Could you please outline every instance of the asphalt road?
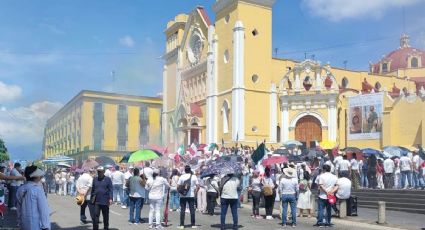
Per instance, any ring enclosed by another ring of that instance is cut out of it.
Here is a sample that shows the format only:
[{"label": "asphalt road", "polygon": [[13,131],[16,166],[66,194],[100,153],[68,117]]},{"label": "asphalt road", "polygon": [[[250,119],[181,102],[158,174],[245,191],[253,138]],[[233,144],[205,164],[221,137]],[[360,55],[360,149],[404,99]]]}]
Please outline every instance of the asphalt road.
[{"label": "asphalt road", "polygon": [[[75,205],[74,198],[54,195],[49,195],[49,203],[52,213],[51,217],[52,229],[75,229],[79,230],[92,229],[92,224],[81,225],[79,219],[79,206]],[[280,221],[279,219],[271,220],[253,219],[250,217],[251,211],[249,206],[239,209],[239,222],[241,230],[250,230],[265,229],[270,230],[279,229],[283,229],[283,227],[279,225]],[[113,205],[110,210],[110,229],[148,229],[148,224],[132,225],[128,224],[128,209],[122,209],[117,205]],[[197,212],[196,215],[196,223],[199,229],[219,229],[220,215],[212,216],[203,215]],[[391,228],[359,223],[348,221],[335,221],[335,225],[330,229],[339,229],[343,230],[358,229],[389,229]],[[297,229],[320,229],[312,226],[315,222],[315,218],[297,218]],[[170,220],[169,225],[166,229],[176,229],[179,223],[179,213],[173,211],[170,215]],[[144,205],[142,212],[142,216],[147,222],[149,207]],[[229,212],[227,216],[228,229],[231,229],[231,215]],[[190,220],[189,214],[186,214],[186,224],[188,224]],[[88,208],[87,210],[87,216],[89,219]],[[216,209],[216,213],[219,213],[219,209]],[[286,227],[286,229],[293,229],[290,227]],[[103,228],[102,223],[99,228]]]}]

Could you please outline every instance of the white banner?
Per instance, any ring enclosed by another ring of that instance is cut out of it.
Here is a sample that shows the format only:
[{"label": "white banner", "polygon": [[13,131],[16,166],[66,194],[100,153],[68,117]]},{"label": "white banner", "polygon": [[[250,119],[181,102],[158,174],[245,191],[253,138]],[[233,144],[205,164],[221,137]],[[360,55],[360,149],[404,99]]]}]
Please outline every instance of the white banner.
[{"label": "white banner", "polygon": [[347,127],[348,125],[348,140],[376,139],[380,139],[382,128],[382,123],[383,101],[384,93],[373,93],[371,94],[359,95],[348,98],[349,102]]}]

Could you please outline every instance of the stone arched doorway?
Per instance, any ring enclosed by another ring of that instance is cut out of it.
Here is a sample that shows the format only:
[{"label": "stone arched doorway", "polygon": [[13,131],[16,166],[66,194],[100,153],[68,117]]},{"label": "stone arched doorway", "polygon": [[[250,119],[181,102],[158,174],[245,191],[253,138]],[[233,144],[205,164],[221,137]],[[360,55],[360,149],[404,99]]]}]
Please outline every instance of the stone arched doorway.
[{"label": "stone arched doorway", "polygon": [[322,128],[321,123],[316,117],[309,115],[308,115],[299,119],[296,124],[295,131],[295,139],[303,143],[305,147],[310,148],[316,147],[315,146],[315,141],[319,141],[319,143],[322,139]]}]

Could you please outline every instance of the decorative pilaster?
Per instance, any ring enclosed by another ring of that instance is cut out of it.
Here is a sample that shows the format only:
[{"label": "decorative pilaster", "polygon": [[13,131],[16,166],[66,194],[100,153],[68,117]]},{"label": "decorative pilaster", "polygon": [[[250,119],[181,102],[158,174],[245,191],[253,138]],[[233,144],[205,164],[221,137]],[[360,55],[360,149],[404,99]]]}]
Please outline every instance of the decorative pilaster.
[{"label": "decorative pilaster", "polygon": [[316,75],[316,91],[321,91],[322,89],[322,85],[321,70],[320,68],[317,68],[315,73]]},{"label": "decorative pilaster", "polygon": [[208,40],[209,42],[207,58],[207,97],[206,102],[207,106],[207,123],[206,127],[207,135],[207,143],[216,143],[217,123],[217,89],[216,91],[217,85],[217,38],[215,35],[215,27],[211,25],[208,31]]},{"label": "decorative pilaster", "polygon": [[245,38],[244,31],[245,29],[241,21],[237,21],[233,29],[233,77],[232,100],[232,137],[233,141],[236,141],[238,135],[239,140],[245,140],[245,106],[244,97],[245,93],[244,82],[244,44]]},{"label": "decorative pilaster", "polygon": [[270,136],[270,142],[272,142],[272,143],[277,141],[277,136],[276,132],[277,124],[277,100],[277,95],[276,84],[272,83],[270,91]]},{"label": "decorative pilaster", "polygon": [[336,141],[337,135],[337,113],[335,101],[329,101],[328,108],[328,140],[332,141]]},{"label": "decorative pilaster", "polygon": [[283,143],[289,140],[289,112],[288,103],[286,102],[282,102],[281,107],[281,136],[282,140],[281,140]]},{"label": "decorative pilaster", "polygon": [[299,70],[296,70],[295,75],[295,92],[300,92],[301,90],[301,83]]}]

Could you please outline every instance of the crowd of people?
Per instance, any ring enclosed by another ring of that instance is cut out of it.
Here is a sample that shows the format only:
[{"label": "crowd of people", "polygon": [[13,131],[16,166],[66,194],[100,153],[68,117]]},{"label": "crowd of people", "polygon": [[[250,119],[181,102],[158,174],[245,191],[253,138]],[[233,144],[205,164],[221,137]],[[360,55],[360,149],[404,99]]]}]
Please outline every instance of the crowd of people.
[{"label": "crowd of people", "polygon": [[[220,207],[220,227],[225,230],[226,214],[230,210],[234,230],[239,228],[238,214],[242,198],[249,199],[252,203],[252,218],[257,219],[273,220],[278,216],[282,225],[296,227],[298,218],[311,218],[314,214],[317,220],[315,226],[331,226],[332,214],[339,215],[338,202],[350,198],[351,190],[360,188],[383,189],[424,189],[425,162],[416,151],[411,156],[404,154],[400,157],[382,159],[376,155],[365,156],[354,153],[347,154],[341,151],[334,154],[330,153],[319,156],[303,156],[297,148],[290,153],[297,156],[294,160],[268,165],[252,161],[253,148],[224,148],[198,154],[195,162],[191,159],[175,161],[167,167],[157,166],[155,160],[136,167],[129,165],[89,168],[80,173],[71,172],[66,169],[49,169],[46,173],[36,166],[28,166],[23,172],[18,162],[8,174],[4,172],[5,167],[1,167],[0,180],[10,180],[8,206],[10,210],[17,210],[19,222],[22,229],[50,229],[49,213],[46,196],[51,192],[61,196],[75,196],[80,209],[80,224],[87,224],[86,208],[90,209],[89,214],[94,230],[99,229],[99,218],[102,213],[104,229],[109,229],[109,207],[114,204],[128,210],[128,224],[140,225],[144,222],[141,212],[145,205],[149,205],[149,212],[147,226],[152,229],[162,229],[168,212],[179,212],[180,218],[178,228],[184,229],[186,212],[190,217],[189,227],[196,228],[196,213],[212,216],[216,215],[216,207]],[[208,164],[228,155],[237,155],[235,159],[242,170],[224,174],[202,175]],[[263,156],[263,160],[276,156],[271,149]],[[275,210],[276,200],[282,204],[278,207],[279,213]],[[38,198],[36,203],[32,203],[29,196]],[[263,206],[265,215],[260,215],[260,210]]]}]

